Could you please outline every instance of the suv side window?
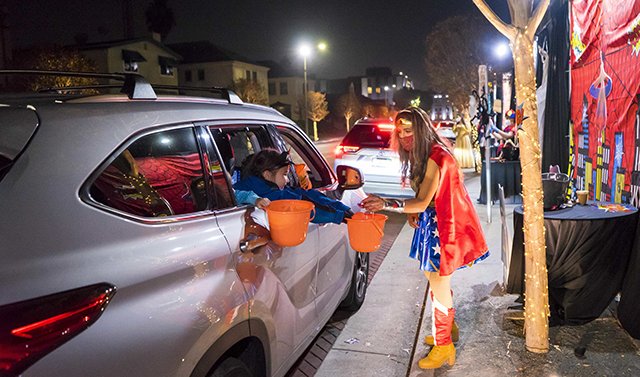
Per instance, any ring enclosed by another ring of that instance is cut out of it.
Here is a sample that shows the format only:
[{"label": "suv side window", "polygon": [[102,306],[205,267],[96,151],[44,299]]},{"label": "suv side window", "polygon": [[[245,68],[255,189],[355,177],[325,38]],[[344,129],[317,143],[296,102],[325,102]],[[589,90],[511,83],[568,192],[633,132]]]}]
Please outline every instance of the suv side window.
[{"label": "suv side window", "polygon": [[96,201],[112,208],[134,215],[146,217],[156,217],[186,214],[207,209],[207,196],[202,163],[193,127],[177,129],[167,130],[143,136],[133,142],[122,152],[99,175],[90,187],[90,195]]},{"label": "suv side window", "polygon": [[[294,132],[283,127],[277,127],[280,133],[290,154],[290,157],[295,164],[305,164],[307,172],[313,188],[318,188],[330,186],[333,182],[332,176],[327,166],[323,162],[323,158],[308,145],[303,138]],[[298,182],[300,177],[295,177],[295,180],[290,180],[293,182]]]},{"label": "suv side window", "polygon": [[263,148],[272,147],[272,143],[264,126],[235,127],[228,126],[222,127],[214,126],[210,127],[212,135],[217,146],[224,166],[231,176],[232,185],[239,180],[243,163],[247,157],[262,150]]}]

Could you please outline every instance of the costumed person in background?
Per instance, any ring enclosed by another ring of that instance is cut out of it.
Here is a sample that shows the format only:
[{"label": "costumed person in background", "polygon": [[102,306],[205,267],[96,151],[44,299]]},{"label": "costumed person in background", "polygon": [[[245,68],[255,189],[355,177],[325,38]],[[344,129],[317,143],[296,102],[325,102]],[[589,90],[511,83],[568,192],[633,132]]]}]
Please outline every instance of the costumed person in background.
[{"label": "costumed person in background", "polygon": [[274,149],[267,148],[247,157],[243,163],[241,180],[232,186],[235,190],[252,192],[258,197],[265,198],[271,201],[286,199],[306,200],[314,203],[316,212],[313,223],[334,223],[339,224],[343,222],[345,217],[350,218],[353,214],[350,207],[337,200],[332,199],[314,189],[306,190],[300,187],[289,187],[289,178],[290,166],[294,165],[289,158],[288,152],[280,152]]},{"label": "costumed person in background", "polygon": [[426,338],[425,343],[434,346],[426,357],[417,362],[421,369],[436,369],[447,363],[452,366],[455,362],[456,351],[453,342],[458,340],[458,330],[454,323],[453,294],[451,290],[451,278],[454,271],[469,266],[488,257],[489,253],[479,220],[462,180],[462,175],[454,157],[433,127],[427,114],[419,108],[412,107],[398,112],[395,122],[396,127],[392,139],[401,159],[403,180],[408,176],[417,195],[414,199],[402,200],[391,200],[372,195],[365,198],[361,204],[366,210],[373,211],[385,210],[407,214],[409,223],[415,230],[409,256],[421,262],[419,266],[429,281],[430,295],[432,302],[432,325],[433,335]]},{"label": "costumed person in background", "polygon": [[470,136],[474,157],[476,172],[481,172],[482,165],[480,152],[479,141],[478,127],[479,123],[478,104],[479,99],[475,90],[473,90],[471,95],[469,95],[469,114]]},{"label": "costumed person in background", "polygon": [[453,130],[456,135],[454,153],[454,155],[460,167],[465,168],[475,167],[475,158],[471,143],[470,134],[470,130],[464,121],[462,117],[458,116],[456,123],[453,127]]},{"label": "costumed person in background", "polygon": [[497,151],[497,157],[500,159],[504,159],[510,161],[518,160],[519,156],[519,148],[516,135],[517,131],[515,123],[516,113],[510,109],[505,113],[505,126],[503,130],[499,130],[495,125],[491,129],[492,136],[496,139],[500,141]]}]

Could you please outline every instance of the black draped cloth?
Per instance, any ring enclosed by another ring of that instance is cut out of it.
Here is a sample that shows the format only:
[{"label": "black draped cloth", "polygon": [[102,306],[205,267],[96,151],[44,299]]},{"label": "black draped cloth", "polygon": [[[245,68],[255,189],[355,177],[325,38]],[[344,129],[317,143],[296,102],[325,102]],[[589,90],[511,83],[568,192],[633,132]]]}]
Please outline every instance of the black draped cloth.
[{"label": "black draped cloth", "polygon": [[545,172],[550,165],[560,165],[562,172],[567,171],[569,160],[569,140],[568,136],[570,115],[569,80],[569,39],[570,33],[567,0],[553,2],[550,6],[544,21],[537,35],[539,44],[543,44],[546,40],[548,46],[549,66],[545,106],[544,134],[542,160],[542,167]]},{"label": "black draped cloth", "polygon": [[[504,189],[505,198],[510,197],[514,203],[521,203],[521,172],[520,161],[491,161],[490,169],[491,171],[491,201],[493,202],[498,200],[498,185],[501,185]],[[486,204],[486,169],[485,162],[483,161],[481,177],[481,190],[478,202],[482,204]]]},{"label": "black draped cloth", "polygon": [[622,327],[632,336],[637,339],[640,339],[640,248],[640,230],[636,230],[636,236],[625,277],[621,294],[621,299],[618,306],[617,315]]},{"label": "black draped cloth", "polygon": [[[586,323],[599,317],[621,289],[632,249],[638,217],[636,208],[629,212],[606,212],[594,205],[578,206],[572,208],[545,212],[546,257],[548,272],[549,302],[551,311],[550,325],[566,324],[573,325]],[[514,233],[512,255],[506,292],[520,294],[524,293],[524,266],[523,209],[519,207],[514,210]]]}]

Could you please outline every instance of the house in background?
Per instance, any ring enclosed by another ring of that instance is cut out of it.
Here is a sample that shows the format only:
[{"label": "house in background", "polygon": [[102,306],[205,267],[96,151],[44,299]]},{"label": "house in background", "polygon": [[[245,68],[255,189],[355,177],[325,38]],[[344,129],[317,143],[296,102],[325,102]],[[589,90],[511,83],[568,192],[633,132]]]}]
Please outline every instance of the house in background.
[{"label": "house in background", "polygon": [[439,93],[434,95],[430,113],[431,120],[435,122],[453,122],[454,118],[453,109],[448,95]]},{"label": "house in background", "polygon": [[[259,83],[267,95],[268,80],[267,76],[269,68],[251,61],[237,54],[217,46],[208,41],[198,41],[170,44],[170,48],[182,56],[179,67],[180,72],[179,85],[187,87],[224,87],[229,88],[237,81],[241,79],[253,80]],[[189,94],[206,95],[206,93],[194,93]]]},{"label": "house in background", "polygon": [[82,54],[94,62],[98,72],[133,72],[141,74],[152,84],[171,85],[178,86],[178,62],[182,57],[159,41],[159,35],[151,38],[126,39],[73,46]]},{"label": "house in background", "polygon": [[[268,81],[269,105],[274,108],[286,116],[296,121],[300,124],[304,123],[303,113],[304,89],[304,75],[301,68],[297,70],[290,67],[285,67],[273,61],[261,61],[260,63],[270,68]],[[307,78],[307,84],[310,91],[319,91],[326,92],[326,81],[320,80],[316,80],[314,76],[309,75]]]},{"label": "house in background", "polygon": [[413,84],[409,77],[401,72],[395,75],[389,67],[371,67],[366,69],[365,76],[361,77],[360,90],[360,94],[373,100],[384,100],[387,105],[393,105],[394,92],[395,92],[404,88],[414,89]]}]

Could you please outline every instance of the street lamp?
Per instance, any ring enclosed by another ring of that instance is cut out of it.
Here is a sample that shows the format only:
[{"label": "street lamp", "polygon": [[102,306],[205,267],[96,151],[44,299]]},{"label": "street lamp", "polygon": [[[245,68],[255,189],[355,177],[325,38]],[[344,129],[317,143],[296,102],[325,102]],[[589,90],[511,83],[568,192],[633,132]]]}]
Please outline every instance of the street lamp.
[{"label": "street lamp", "polygon": [[509,52],[509,46],[505,43],[499,43],[495,48],[494,52],[497,57],[501,59],[505,57]]},{"label": "street lamp", "polygon": [[[303,66],[304,74],[303,79],[304,113],[303,112],[305,127],[305,133],[309,134],[308,133],[308,90],[307,67],[307,58],[311,56],[313,49],[309,44],[304,43],[300,45],[298,49],[298,53],[302,56],[303,60]],[[326,51],[328,47],[326,42],[319,42],[316,47],[320,51]]]},{"label": "street lamp", "polygon": [[308,44],[304,44],[299,47],[299,53],[303,58],[303,67],[304,71],[303,86],[304,108],[303,117],[304,117],[305,131],[308,135],[308,102],[307,95],[308,91],[307,72],[307,57],[309,57],[311,53],[311,48]]}]

